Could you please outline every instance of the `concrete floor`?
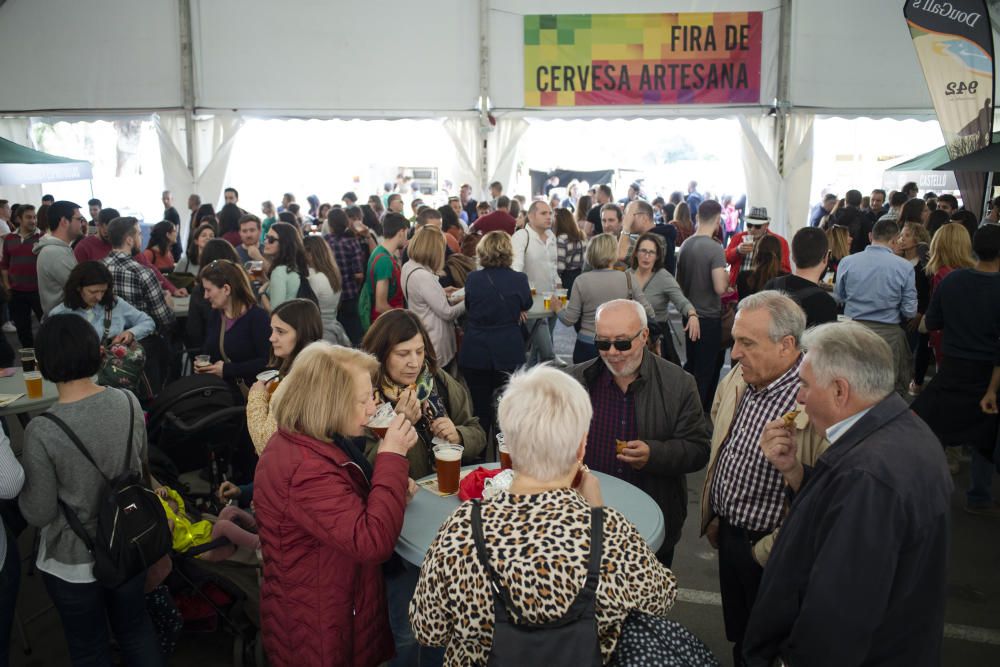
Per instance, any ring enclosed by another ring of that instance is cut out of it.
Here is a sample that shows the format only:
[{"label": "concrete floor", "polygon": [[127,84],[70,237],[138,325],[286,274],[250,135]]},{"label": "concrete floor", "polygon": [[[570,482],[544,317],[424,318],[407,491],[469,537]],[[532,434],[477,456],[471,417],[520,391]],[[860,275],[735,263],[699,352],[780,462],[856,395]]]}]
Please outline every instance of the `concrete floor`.
[{"label": "concrete floor", "polygon": [[[964,512],[964,492],[968,485],[968,462],[955,479],[956,490],[953,499],[953,530],[945,636],[941,664],[947,667],[986,667],[1000,664],[1000,520],[973,516]],[[675,551],[674,569],[681,587],[672,615],[703,640],[724,665],[731,665],[731,648],[725,639],[719,602],[716,555],[707,542],[696,535],[699,495],[705,473],[701,472],[688,477],[689,516],[682,538]],[[25,656],[16,630],[12,639],[11,664],[15,667],[54,667],[68,664],[68,657],[57,614],[51,606],[38,577],[23,576],[18,606],[20,617],[25,620],[27,636],[33,647],[33,654]],[[232,640],[222,632],[204,635],[185,634],[170,665],[214,667],[233,664]],[[572,357],[573,331],[560,326],[557,330],[556,353],[568,361]],[[20,443],[20,429],[15,419],[10,421],[16,449]],[[30,552],[24,536],[21,541],[22,556]],[[1000,487],[994,477],[994,497],[1000,499]]]}]

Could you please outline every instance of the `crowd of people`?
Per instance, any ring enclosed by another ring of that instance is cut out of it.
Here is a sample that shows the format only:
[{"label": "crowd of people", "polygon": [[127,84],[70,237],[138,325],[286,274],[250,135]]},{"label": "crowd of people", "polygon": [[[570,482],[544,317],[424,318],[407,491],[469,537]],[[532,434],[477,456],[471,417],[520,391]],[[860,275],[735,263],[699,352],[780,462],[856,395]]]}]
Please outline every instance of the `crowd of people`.
[{"label": "crowd of people", "polygon": [[[95,577],[95,558],[81,532],[96,529],[106,481],[131,470],[160,496],[176,552],[223,538],[201,558],[219,560],[247,547],[261,562],[260,618],[264,648],[271,665],[465,665],[518,659],[518,627],[560,627],[575,613],[590,620],[563,649],[581,664],[661,664],[648,656],[671,655],[681,664],[715,664],[701,642],[668,617],[679,583],[671,568],[688,512],[687,475],[707,468],[696,528],[717,551],[723,622],[735,664],[938,664],[942,637],[952,481],[964,446],[973,452],[967,511],[1000,517],[990,489],[997,464],[997,392],[1000,385],[1000,198],[981,223],[950,195],[917,197],[917,191],[828,194],[789,241],[773,231],[767,207],[705,197],[693,181],[686,193],[647,202],[638,183],[617,203],[608,184],[562,196],[508,197],[499,182],[478,202],[467,185],[437,209],[388,189],[362,205],[352,191],[335,204],[263,201],[260,216],[242,209],[237,189],[226,188],[220,210],[191,194],[186,221],[163,192],[164,214],[144,243],[139,222],[92,198],[87,219],[76,202],[0,205],[0,219],[9,224],[0,259],[7,313],[21,348],[33,348],[41,375],[59,391],[56,404],[26,427],[21,456],[0,436],[0,497],[18,500],[4,507],[40,530],[36,566],[60,616],[73,664],[111,664],[109,628],[127,664],[164,665],[179,625],[164,622],[166,565],[159,561],[110,589]],[[150,475],[144,410],[172,383],[189,374],[224,383],[247,414],[216,495],[235,504],[204,524],[189,517],[183,495]],[[489,501],[462,504],[442,526],[419,568],[394,552],[417,480],[435,472],[434,445],[458,445],[464,465],[496,460],[494,437],[502,432],[516,474],[509,491]],[[596,471],[619,478],[650,496],[664,515],[665,540],[654,552],[624,515],[604,505]],[[0,540],[0,662],[6,657],[20,574],[16,534]],[[141,383],[117,384],[101,372],[114,347],[139,353]],[[556,323],[576,330],[572,360],[555,354]],[[395,414],[378,435],[369,421],[386,404]],[[0,335],[0,367],[14,366],[15,349]]]}]

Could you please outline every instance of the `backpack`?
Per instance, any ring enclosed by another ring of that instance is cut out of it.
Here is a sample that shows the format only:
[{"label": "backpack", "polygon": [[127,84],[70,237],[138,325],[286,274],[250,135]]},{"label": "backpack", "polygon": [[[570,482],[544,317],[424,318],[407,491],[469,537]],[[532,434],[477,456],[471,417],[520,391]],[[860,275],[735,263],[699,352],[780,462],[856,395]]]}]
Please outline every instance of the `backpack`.
[{"label": "backpack", "polygon": [[370,263],[367,271],[368,275],[360,291],[358,299],[358,314],[364,331],[367,331],[371,325],[371,311],[375,302],[374,287],[375,282],[374,269],[380,259],[384,256],[392,260],[391,256],[387,252]]},{"label": "backpack", "polygon": [[502,667],[534,664],[549,667],[599,667],[602,663],[595,609],[602,554],[604,512],[601,507],[591,508],[591,544],[586,583],[563,617],[549,622],[536,624],[517,620],[519,616],[508,591],[500,581],[494,569],[490,566],[482,530],[480,500],[474,500],[472,510],[472,530],[478,557],[490,580],[494,609],[494,635],[486,667]]},{"label": "backpack", "polygon": [[105,475],[78,437],[59,417],[47,412],[40,415],[57,425],[81,453],[98,471],[104,479],[103,496],[98,512],[97,534],[92,538],[75,512],[60,500],[59,504],[71,529],[84,543],[94,558],[94,577],[105,588],[114,589],[139,575],[172,549],[172,538],[163,506],[156,494],[143,483],[140,473],[131,472],[134,408],[131,398],[123,391],[129,406],[130,426],[123,473],[111,479]]}]

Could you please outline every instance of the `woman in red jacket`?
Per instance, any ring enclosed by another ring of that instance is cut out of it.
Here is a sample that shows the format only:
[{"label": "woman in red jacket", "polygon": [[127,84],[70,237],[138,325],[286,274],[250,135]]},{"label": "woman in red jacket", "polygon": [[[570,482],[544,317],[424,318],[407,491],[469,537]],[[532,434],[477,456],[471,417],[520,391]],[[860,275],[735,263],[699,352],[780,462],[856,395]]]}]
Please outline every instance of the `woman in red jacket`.
[{"label": "woman in red jacket", "polygon": [[[319,341],[306,346],[272,398],[272,411],[279,429],[263,452],[256,470],[254,499],[264,562],[261,613],[264,646],[271,666],[370,667],[394,657],[381,564],[390,558],[402,528],[405,506],[417,487],[408,477],[407,451],[418,441],[414,427],[400,414],[379,445],[373,468],[353,439],[364,435],[364,426],[375,410],[371,380],[379,363],[369,354]],[[315,388],[322,386],[343,388],[317,401]]]}]

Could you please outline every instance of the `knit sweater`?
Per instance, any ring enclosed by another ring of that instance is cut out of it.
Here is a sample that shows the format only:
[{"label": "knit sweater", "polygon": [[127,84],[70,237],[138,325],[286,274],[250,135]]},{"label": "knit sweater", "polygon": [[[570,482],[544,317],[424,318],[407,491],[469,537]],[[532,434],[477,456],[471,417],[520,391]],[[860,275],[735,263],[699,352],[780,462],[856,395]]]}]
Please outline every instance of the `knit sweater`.
[{"label": "knit sweater", "polygon": [[[25,482],[19,498],[21,512],[28,523],[41,528],[37,565],[38,569],[71,583],[93,582],[93,559],[84,544],[69,526],[58,502],[62,502],[75,511],[90,536],[96,533],[98,512],[103,496],[103,474],[112,479],[125,471],[125,456],[130,429],[133,435],[133,451],[129,469],[138,473],[147,457],[147,442],[143,411],[134,395],[126,391],[106,388],[91,396],[69,403],[56,403],[47,411],[57,416],[78,436],[101,470],[97,470],[77,449],[61,429],[48,419],[36,418],[26,428],[22,462],[25,472]],[[130,428],[127,399],[133,403],[133,420]]]}]

